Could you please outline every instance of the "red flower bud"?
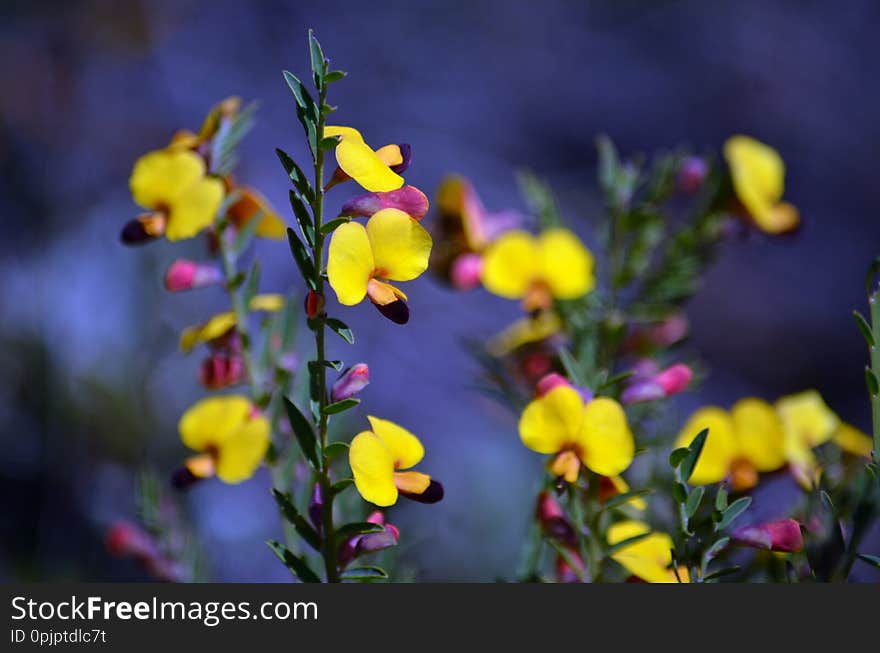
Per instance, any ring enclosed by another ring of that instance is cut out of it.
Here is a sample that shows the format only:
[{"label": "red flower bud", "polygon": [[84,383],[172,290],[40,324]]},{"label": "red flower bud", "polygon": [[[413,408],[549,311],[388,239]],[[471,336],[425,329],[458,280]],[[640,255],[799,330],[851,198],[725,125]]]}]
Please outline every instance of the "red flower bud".
[{"label": "red flower bud", "polygon": [[308,318],[312,319],[319,315],[324,310],[325,302],[323,295],[320,294],[313,290],[310,290],[307,295],[305,301],[305,311]]},{"label": "red flower bud", "polygon": [[793,553],[801,551],[804,547],[804,541],[799,523],[791,518],[738,528],[732,533],[731,538],[734,543],[744,546],[781,552]]}]

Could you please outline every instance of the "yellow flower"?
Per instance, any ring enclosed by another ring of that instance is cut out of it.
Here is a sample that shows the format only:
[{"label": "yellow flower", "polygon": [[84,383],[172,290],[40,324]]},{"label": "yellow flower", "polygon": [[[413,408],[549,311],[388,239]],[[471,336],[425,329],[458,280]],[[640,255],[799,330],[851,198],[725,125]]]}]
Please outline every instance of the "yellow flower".
[{"label": "yellow flower", "polygon": [[[164,219],[157,222],[164,227],[164,235],[171,241],[193,237],[212,223],[222,202],[224,194],[223,183],[218,179],[206,176],[205,161],[197,154],[189,150],[169,148],[148,153],[136,161],[130,180],[130,188],[135,202]],[[156,227],[150,237],[161,235],[162,229]],[[156,216],[141,216],[139,222]]]},{"label": "yellow flower", "polygon": [[[230,311],[212,316],[207,322],[186,328],[181,334],[179,342],[180,350],[186,354],[199,344],[212,341],[222,337],[235,327],[237,321],[234,312]],[[251,298],[250,307],[252,311],[278,312],[283,308],[285,299],[282,295],[274,294],[262,294]]]},{"label": "yellow flower", "polygon": [[253,232],[257,237],[276,240],[283,240],[286,236],[286,224],[266,198],[255,189],[247,186],[233,186],[232,188],[238,192],[238,199],[229,206],[227,213],[229,220],[239,229],[243,228],[250,220],[256,219],[260,220]]},{"label": "yellow flower", "polygon": [[525,308],[530,311],[549,307],[553,299],[566,300],[576,299],[586,294],[594,287],[593,258],[591,254],[571,231],[559,227],[544,231],[537,237],[518,229],[507,231],[486,248],[483,260],[482,281],[487,290],[499,296],[510,299],[522,299]]},{"label": "yellow flower", "polygon": [[844,451],[855,456],[866,458],[870,458],[873,448],[873,439],[855,427],[842,421],[833,435],[833,442]]},{"label": "yellow flower", "polygon": [[212,139],[220,129],[224,122],[228,122],[237,116],[241,107],[241,97],[231,96],[219,102],[210,110],[197,134],[185,129],[175,133],[169,147],[180,149],[190,149],[195,150]]},{"label": "yellow flower", "polygon": [[238,395],[226,395],[201,400],[186,411],[179,422],[179,431],[183,444],[201,454],[187,460],[186,467],[195,477],[202,478],[216,474],[225,483],[239,483],[251,477],[254,473],[265,455],[270,443],[270,428],[268,420],[256,412],[254,407],[246,397]]},{"label": "yellow flower", "polygon": [[409,317],[405,294],[390,284],[379,281],[380,277],[392,281],[406,281],[415,279],[427,269],[432,243],[429,233],[407,214],[399,209],[387,208],[379,211],[370,218],[365,227],[356,221],[343,224],[334,231],[329,248],[327,271],[329,282],[341,304],[350,306],[360,303],[367,295],[385,317],[404,324]]},{"label": "yellow flower", "polygon": [[[678,583],[675,572],[671,569],[673,542],[668,533],[652,532],[648,525],[638,521],[631,520],[613,523],[607,530],[606,539],[611,546],[645,533],[651,533],[644,538],[622,548],[611,555],[612,559],[619,563],[633,575],[649,583]],[[687,568],[679,567],[679,575],[683,583],[688,581]]]},{"label": "yellow flower", "polygon": [[748,136],[738,135],[728,139],[724,146],[724,155],[730,168],[733,185],[737,197],[759,229],[770,234],[777,234],[793,230],[799,225],[799,213],[793,205],[781,201],[784,190],[785,166],[778,152],[772,148]]},{"label": "yellow flower", "polygon": [[754,487],[758,481],[758,473],[774,471],[784,466],[787,460],[782,422],[771,404],[756,398],[746,398],[736,403],[729,413],[718,407],[706,407],[698,410],[691,416],[677,438],[676,447],[688,446],[701,430],[708,428],[709,433],[700,457],[689,481],[697,486],[718,482],[728,478],[734,490],[741,491]]},{"label": "yellow flower", "polygon": [[502,357],[527,344],[544,341],[562,330],[562,321],[556,313],[551,311],[542,311],[536,315],[521,318],[490,339],[487,345],[487,352],[496,357]]},{"label": "yellow flower", "polygon": [[353,179],[365,189],[372,192],[384,192],[394,190],[401,187],[405,180],[392,170],[379,154],[367,145],[358,131],[350,127],[338,126],[325,126],[323,137],[338,137],[339,141],[335,151],[337,162],[341,170]]},{"label": "yellow flower", "polygon": [[836,414],[827,406],[819,393],[813,389],[781,398],[776,403],[776,408],[784,425],[786,455],[790,464],[791,470],[798,482],[806,489],[810,489],[818,483],[821,471],[812,449],[831,440],[840,425],[840,421]]},{"label": "yellow flower", "polygon": [[634,441],[622,407],[613,399],[601,397],[585,403],[579,392],[570,386],[560,385],[528,404],[521,417],[519,424],[520,437],[527,448],[542,454],[555,454],[549,465],[550,472],[573,483],[577,478],[582,464],[592,471],[603,476],[617,476],[631,464],[634,454]]},{"label": "yellow flower", "polygon": [[427,503],[439,501],[443,495],[443,487],[428,475],[417,471],[402,471],[417,465],[424,456],[424,447],[416,436],[393,422],[368,416],[372,430],[359,433],[351,442],[349,453],[349,461],[357,490],[365,500],[383,508],[395,504],[400,494],[412,499]]}]

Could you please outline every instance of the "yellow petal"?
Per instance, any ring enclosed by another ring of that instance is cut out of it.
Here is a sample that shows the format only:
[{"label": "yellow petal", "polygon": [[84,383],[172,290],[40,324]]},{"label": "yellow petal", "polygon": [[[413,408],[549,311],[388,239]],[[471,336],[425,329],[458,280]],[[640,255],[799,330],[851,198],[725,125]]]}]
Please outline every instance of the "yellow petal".
[{"label": "yellow petal", "polygon": [[519,423],[519,431],[522,442],[530,449],[539,453],[549,454],[559,452],[568,444],[572,444],[580,430],[584,413],[583,400],[576,390],[568,386],[558,386],[543,396],[532,401],[526,406]]},{"label": "yellow petal", "polygon": [[[624,494],[630,491],[630,487],[623,477],[618,475],[608,477],[618,495],[619,494]],[[643,511],[647,509],[647,502],[641,497],[637,496],[627,502],[629,504],[639,511]]]},{"label": "yellow petal", "polygon": [[254,311],[277,312],[283,309],[285,302],[284,296],[279,294],[261,294],[253,297],[250,302],[249,306],[250,310]]},{"label": "yellow petal", "polygon": [[689,481],[695,485],[703,485],[722,481],[727,475],[731,464],[739,453],[733,421],[725,410],[715,407],[706,407],[698,410],[690,417],[675,442],[675,447],[687,447],[702,430],[708,428],[709,433],[700,457]]},{"label": "yellow petal", "polygon": [[809,447],[814,447],[824,443],[831,439],[840,422],[839,418],[830,409],[825,403],[820,394],[814,390],[810,390],[780,398],[775,405],[782,422],[785,432],[786,439],[798,440]]},{"label": "yellow petal", "polygon": [[833,436],[833,440],[840,448],[848,453],[861,457],[870,458],[873,448],[873,442],[872,438],[855,427],[847,423],[841,422]]},{"label": "yellow petal", "polygon": [[229,207],[227,214],[234,223],[239,227],[246,225],[251,219],[260,219],[254,232],[257,237],[278,240],[283,240],[286,235],[286,224],[274,209],[268,200],[254,188],[246,187],[236,187],[240,198]]},{"label": "yellow petal", "polygon": [[542,341],[559,332],[562,328],[561,318],[554,312],[544,311],[535,316],[529,316],[516,321],[491,339],[487,345],[487,349],[492,356],[499,357],[504,356],[525,344]]},{"label": "yellow petal", "polygon": [[225,335],[228,331],[236,326],[236,318],[234,312],[225,312],[214,316],[206,323],[186,328],[181,334],[179,345],[181,351],[185,353],[189,352],[192,348],[201,343],[210,341]]},{"label": "yellow petal", "polygon": [[811,448],[802,441],[795,438],[786,438],[786,455],[791,473],[800,486],[807,491],[812,491],[817,487],[822,474],[822,470]]},{"label": "yellow petal", "polygon": [[151,152],[139,158],[135,164],[129,182],[134,201],[142,207],[155,210],[167,208],[170,203],[205,175],[205,165],[203,159],[192,151],[184,150],[165,149]]},{"label": "yellow petal", "polygon": [[760,472],[775,471],[786,464],[784,435],[782,423],[773,407],[767,402],[757,398],[746,398],[737,402],[731,409],[731,415],[741,456],[745,458]]},{"label": "yellow petal", "polygon": [[382,507],[390,506],[397,502],[398,492],[394,482],[394,461],[391,454],[381,439],[372,432],[364,431],[359,434],[352,440],[349,452],[349,463],[352,470],[356,488],[364,500]]},{"label": "yellow petal", "polygon": [[415,435],[402,427],[390,421],[368,416],[369,421],[373,432],[385,445],[394,462],[395,469],[406,469],[412,467],[422,460],[424,456],[424,447]]},{"label": "yellow petal", "polygon": [[246,421],[226,440],[218,447],[216,467],[217,476],[226,483],[239,483],[251,477],[259,466],[268,450],[270,442],[270,426],[268,420],[262,416],[257,416]]},{"label": "yellow petal", "polygon": [[399,145],[397,144],[388,144],[376,150],[377,156],[389,167],[398,165],[404,162],[404,158]]},{"label": "yellow petal", "polygon": [[224,191],[223,183],[219,179],[211,178],[204,178],[195,183],[169,203],[168,223],[166,229],[166,238],[171,241],[193,237],[212,224],[223,201]]},{"label": "yellow petal", "polygon": [[[627,569],[631,574],[645,581],[653,583],[662,583],[677,582],[673,572],[668,568],[672,561],[671,551],[674,546],[671,537],[664,533],[655,532],[642,539],[627,546],[612,554],[612,558]],[[606,535],[609,545],[614,545],[627,539],[650,532],[650,527],[646,524],[636,521],[623,521],[611,525],[608,529]]]},{"label": "yellow petal", "polygon": [[482,283],[489,292],[508,299],[518,299],[524,297],[538,277],[540,270],[540,249],[534,237],[525,231],[510,229],[486,248],[483,258]]},{"label": "yellow petal", "polygon": [[421,494],[425,492],[431,484],[431,478],[429,475],[415,471],[408,471],[404,472],[394,472],[394,482],[399,491],[411,494]]},{"label": "yellow petal", "polygon": [[201,400],[188,409],[180,419],[178,427],[182,442],[188,447],[197,451],[203,451],[210,447],[219,447],[237,430],[243,425],[251,410],[251,403],[246,397],[239,395],[224,395]]},{"label": "yellow petal", "polygon": [[593,258],[574,233],[566,229],[557,228],[544,231],[539,238],[541,277],[548,286],[556,299],[569,300],[578,298],[589,292],[594,286],[595,282],[593,274]]},{"label": "yellow petal", "polygon": [[624,471],[632,462],[635,449],[634,439],[627,423],[625,412],[617,401],[603,396],[589,402],[583,410],[583,421],[577,440],[581,448],[581,460],[591,471],[606,476],[614,476]]},{"label": "yellow petal", "polygon": [[336,149],[336,157],[339,167],[365,189],[372,192],[386,192],[402,187],[404,179],[390,168],[363,140],[360,134],[354,129],[345,127],[327,126],[324,130],[324,137],[339,136],[340,142]]},{"label": "yellow petal", "polygon": [[338,227],[333,233],[329,248],[327,269],[329,282],[336,293],[340,303],[344,305],[355,305],[364,299],[374,267],[374,260],[366,229],[359,223],[352,221]]},{"label": "yellow petal", "polygon": [[367,222],[366,229],[373,255],[374,265],[374,276],[394,281],[408,281],[416,278],[427,269],[432,245],[431,236],[420,224],[403,211],[393,208],[386,208],[375,213]]}]

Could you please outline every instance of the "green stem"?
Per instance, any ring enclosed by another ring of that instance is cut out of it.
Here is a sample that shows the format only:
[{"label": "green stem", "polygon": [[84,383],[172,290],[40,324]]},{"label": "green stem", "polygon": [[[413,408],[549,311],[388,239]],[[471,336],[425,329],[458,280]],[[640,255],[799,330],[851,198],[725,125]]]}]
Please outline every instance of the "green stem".
[{"label": "green stem", "polygon": [[[869,297],[872,333],[876,344],[870,347],[871,372],[876,376],[880,370],[880,301],[878,301],[878,293],[874,292]],[[880,464],[880,394],[871,394],[873,437],[874,442],[872,455],[874,464]]]}]

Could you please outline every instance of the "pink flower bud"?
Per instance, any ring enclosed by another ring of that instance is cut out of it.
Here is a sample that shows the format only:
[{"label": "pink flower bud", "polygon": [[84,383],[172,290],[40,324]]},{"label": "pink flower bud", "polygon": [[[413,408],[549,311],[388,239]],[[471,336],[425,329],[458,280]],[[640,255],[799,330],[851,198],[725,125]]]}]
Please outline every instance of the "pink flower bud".
[{"label": "pink flower bud", "polygon": [[621,402],[625,404],[631,404],[658,400],[684,391],[691,381],[693,374],[690,368],[683,364],[676,364],[651,376],[645,376],[644,372],[649,368],[643,366],[641,371],[637,369],[634,378],[621,394]]},{"label": "pink flower bud", "polygon": [[474,253],[464,253],[455,258],[450,267],[450,279],[453,286],[459,290],[470,290],[480,285],[483,263],[481,255]]},{"label": "pink flower bud", "polygon": [[239,384],[245,379],[245,369],[243,359],[239,356],[219,352],[215,352],[205,359],[199,369],[199,381],[206,389],[216,390]]},{"label": "pink flower bud", "polygon": [[663,387],[652,379],[637,381],[627,386],[623,391],[621,395],[621,403],[629,405],[630,404],[640,403],[659,400],[665,397],[665,393]]},{"label": "pink flower bud", "polygon": [[691,195],[695,194],[701,187],[708,173],[708,164],[704,158],[697,156],[690,156],[682,162],[677,179],[677,183],[680,190],[685,193]]},{"label": "pink flower bud", "polygon": [[731,538],[734,543],[744,546],[781,552],[793,553],[801,551],[804,547],[803,537],[799,523],[791,518],[755,525],[738,528],[732,533]]},{"label": "pink flower bud", "polygon": [[397,545],[400,538],[399,530],[393,524],[386,524],[384,514],[380,511],[374,511],[365,521],[385,527],[382,531],[362,534],[350,538],[339,547],[338,560],[341,567],[345,567],[358,556],[379,551]]},{"label": "pink flower bud", "polygon": [[201,264],[187,259],[179,259],[172,263],[166,272],[164,281],[166,289],[172,292],[176,292],[200,288],[207,286],[223,283],[223,276],[221,271],[216,265]]},{"label": "pink flower bud", "polygon": [[406,185],[399,189],[385,192],[373,192],[357,196],[350,199],[344,204],[340,211],[340,216],[363,217],[368,217],[385,208],[395,208],[403,211],[416,220],[420,220],[427,214],[429,207],[429,200],[422,191],[413,186]]},{"label": "pink flower bud", "polygon": [[105,545],[108,552],[112,555],[118,557],[132,557],[146,559],[157,555],[156,545],[151,537],[139,527],[131,523],[123,521],[119,521],[112,524],[105,535]]},{"label": "pink flower bud", "polygon": [[571,387],[572,384],[565,378],[559,374],[554,372],[551,372],[540,379],[537,384],[536,391],[536,397],[542,397],[555,388],[561,386],[567,386]]},{"label": "pink flower bud", "polygon": [[539,494],[536,510],[536,518],[545,534],[568,546],[576,546],[576,536],[573,528],[565,516],[556,498],[549,491],[544,491]]},{"label": "pink flower bud", "polygon": [[654,381],[661,386],[666,396],[677,394],[685,390],[691,381],[693,376],[693,372],[687,365],[679,363],[665,369],[654,377]]},{"label": "pink flower bud", "polygon": [[336,402],[353,397],[364,389],[369,383],[369,369],[366,363],[358,363],[345,371],[334,384],[331,391],[331,395],[332,401]]}]

